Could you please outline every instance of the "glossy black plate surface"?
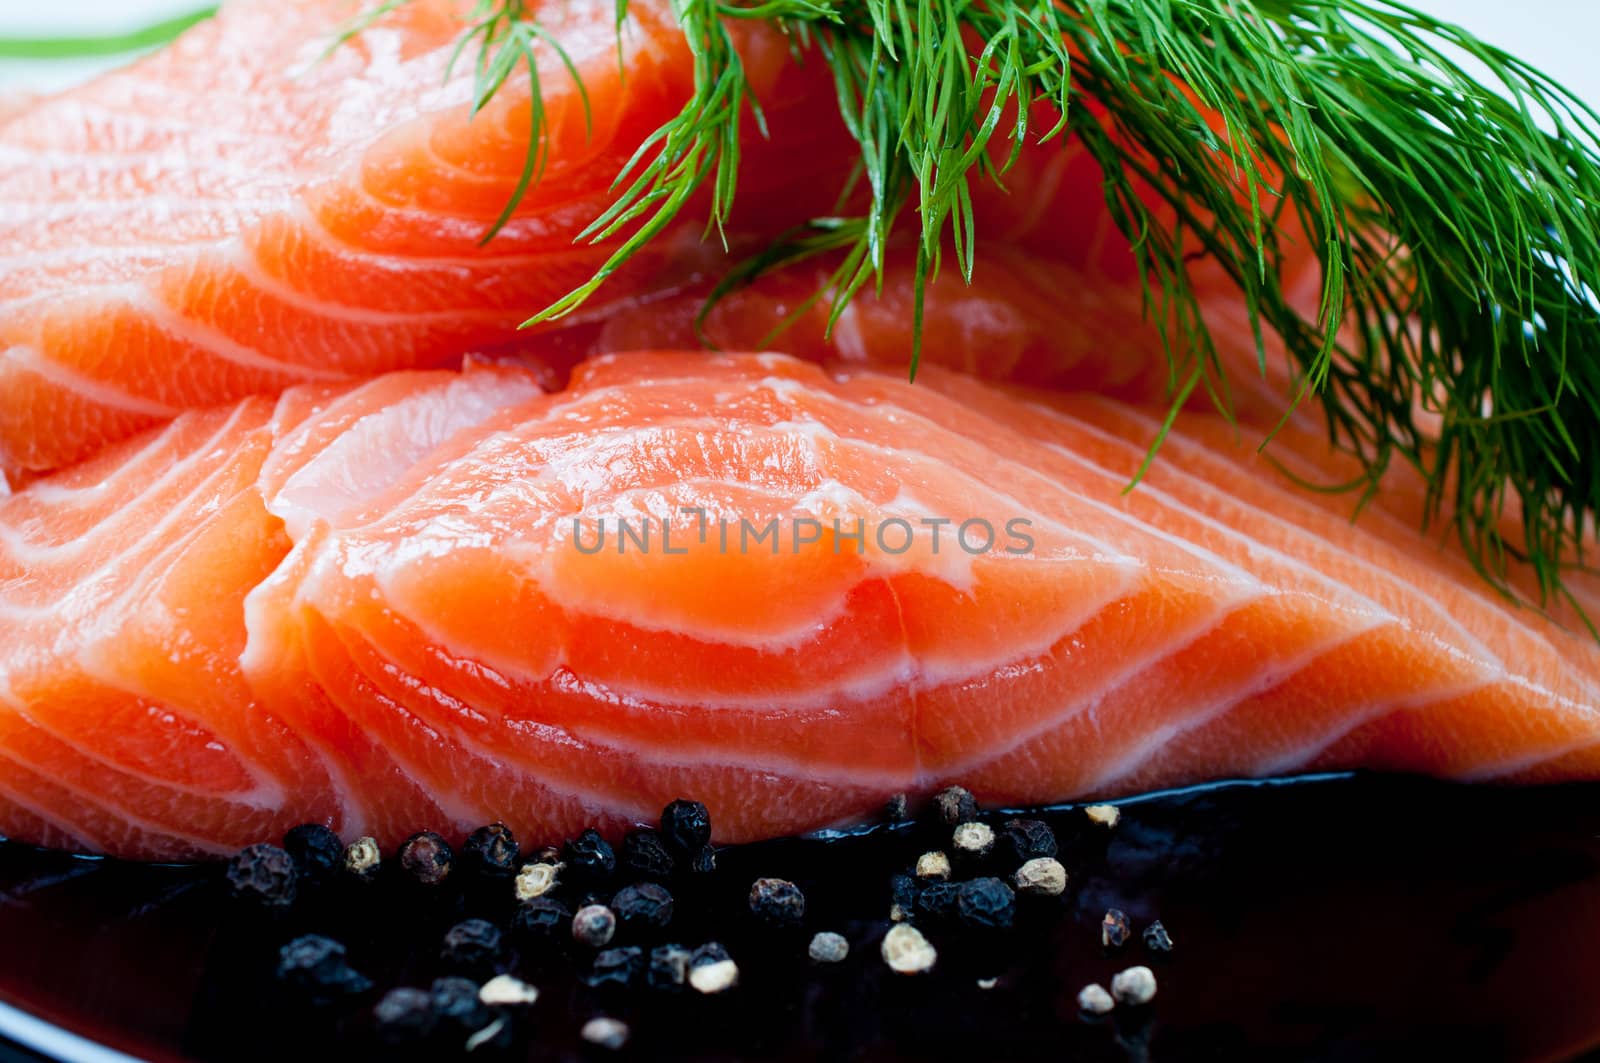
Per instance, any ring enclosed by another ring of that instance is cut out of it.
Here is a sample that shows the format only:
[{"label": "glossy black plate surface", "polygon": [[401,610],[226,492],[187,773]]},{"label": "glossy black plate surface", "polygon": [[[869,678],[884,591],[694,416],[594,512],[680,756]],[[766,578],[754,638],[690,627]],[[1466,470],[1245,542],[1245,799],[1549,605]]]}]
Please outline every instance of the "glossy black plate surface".
[{"label": "glossy black plate surface", "polygon": [[[889,974],[879,957],[889,875],[946,835],[927,823],[834,840],[787,840],[723,852],[716,879],[695,895],[681,889],[673,939],[724,941],[744,969],[744,984],[725,999],[669,999],[647,993],[601,998],[581,982],[569,957],[520,956],[518,970],[543,990],[509,1058],[580,1058],[579,1025],[592,1014],[618,1014],[633,1023],[637,1058],[1077,1059],[1098,1060],[1575,1059],[1600,1042],[1600,786],[1510,790],[1388,778],[1342,778],[1214,787],[1123,802],[1123,822],[1109,833],[1089,825],[1080,809],[1050,811],[1072,880],[1063,899],[1022,905],[1015,931],[997,936],[929,931],[941,954],[935,974],[915,979]],[[37,1018],[87,1038],[45,1049],[67,1058],[91,1058],[94,1044],[152,1059],[281,1058],[336,1046],[367,1050],[369,997],[340,1014],[312,1016],[276,1004],[269,977],[276,946],[302,930],[331,931],[349,944],[353,961],[382,987],[429,982],[439,933],[461,913],[387,901],[354,906],[328,901],[270,927],[240,918],[225,899],[216,868],[136,866],[0,847],[0,996],[18,1011],[0,1011],[0,1032],[39,1047]],[[1133,963],[1150,963],[1161,983],[1152,1007],[1089,1023],[1076,1014],[1077,989]],[[752,925],[743,894],[758,875],[791,877],[808,894],[807,935],[787,937]],[[1126,909],[1138,929],[1159,916],[1178,943],[1169,957],[1152,956],[1137,940],[1111,954],[1099,946],[1098,923],[1106,907]],[[803,958],[808,933],[833,928],[851,939],[852,956],[836,969],[814,969]]]}]

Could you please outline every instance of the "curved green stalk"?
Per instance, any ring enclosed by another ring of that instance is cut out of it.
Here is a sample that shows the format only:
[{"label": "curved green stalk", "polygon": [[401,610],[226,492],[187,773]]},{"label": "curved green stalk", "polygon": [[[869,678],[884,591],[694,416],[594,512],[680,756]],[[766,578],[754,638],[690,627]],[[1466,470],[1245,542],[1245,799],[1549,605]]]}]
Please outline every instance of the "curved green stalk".
[{"label": "curved green stalk", "polygon": [[53,37],[0,37],[0,59],[65,59],[107,57],[151,48],[167,43],[192,26],[214,15],[216,7],[211,7],[175,17],[125,33],[102,35],[65,35]]}]

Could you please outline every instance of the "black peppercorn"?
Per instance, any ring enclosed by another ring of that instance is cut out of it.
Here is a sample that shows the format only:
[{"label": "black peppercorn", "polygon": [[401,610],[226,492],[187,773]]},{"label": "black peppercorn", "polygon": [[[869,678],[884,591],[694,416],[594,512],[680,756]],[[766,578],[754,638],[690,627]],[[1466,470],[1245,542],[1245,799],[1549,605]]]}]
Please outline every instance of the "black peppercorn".
[{"label": "black peppercorn", "polygon": [[566,865],[565,874],[575,882],[600,882],[609,877],[616,869],[616,857],[612,847],[594,828],[588,828],[576,838],[568,840],[563,849],[563,859]]},{"label": "black peppercorn", "polygon": [[433,831],[424,831],[413,835],[402,844],[399,854],[400,866],[407,877],[416,884],[426,887],[437,887],[447,879],[452,869],[454,859],[452,849],[443,837]]},{"label": "black peppercorn", "polygon": [[313,1004],[324,1004],[346,997],[363,993],[371,988],[371,982],[348,964],[345,946],[327,937],[313,934],[296,938],[280,948],[276,975],[280,984]]},{"label": "black peppercorn", "polygon": [[896,793],[886,801],[883,811],[884,820],[892,824],[897,824],[906,821],[909,817],[909,802],[906,793]]},{"label": "black peppercorn", "polygon": [[343,863],[344,846],[336,834],[324,824],[309,823],[293,827],[284,837],[283,848],[290,854],[302,879],[310,883],[326,882]]},{"label": "black peppercorn", "polygon": [[586,980],[591,987],[605,987],[626,988],[636,983],[644,973],[646,964],[643,950],[635,946],[605,949],[596,956],[591,971]]},{"label": "black peppercorn", "polygon": [[624,838],[621,853],[622,866],[637,877],[649,879],[661,879],[669,877],[674,870],[675,859],[664,838],[657,831],[648,829],[631,830]]},{"label": "black peppercorn", "polygon": [[520,904],[511,918],[511,932],[523,940],[557,939],[571,932],[573,913],[566,905],[554,897],[542,896]]},{"label": "black peppercorn", "polygon": [[650,952],[647,973],[647,983],[653,989],[667,990],[680,989],[686,984],[687,974],[693,955],[690,951],[678,945],[669,944],[656,947]]},{"label": "black peppercorn", "polygon": [[1101,925],[1101,938],[1103,947],[1117,948],[1125,944],[1131,933],[1129,918],[1122,910],[1110,909],[1104,914]]},{"label": "black peppercorn", "polygon": [[959,888],[959,884],[943,881],[936,881],[926,885],[918,892],[915,907],[916,914],[920,917],[935,920],[951,918],[955,913]]},{"label": "black peppercorn", "polygon": [[681,853],[696,854],[711,841],[711,824],[709,814],[705,805],[697,801],[678,798],[664,808],[661,818],[661,832],[671,846]]},{"label": "black peppercorn", "polygon": [[911,919],[915,911],[919,888],[918,880],[912,875],[901,873],[890,876],[890,919],[895,922],[905,921]]},{"label": "black peppercorn", "polygon": [[460,864],[463,871],[489,879],[511,878],[521,865],[521,854],[513,833],[505,824],[497,822],[476,829],[465,840],[460,855]]},{"label": "black peppercorn", "polygon": [[1144,943],[1147,949],[1157,952],[1170,952],[1173,948],[1173,940],[1161,921],[1157,920],[1146,927],[1142,935]]},{"label": "black peppercorn", "polygon": [[715,871],[717,864],[715,848],[708,843],[688,858],[688,870],[692,873],[698,875],[710,874]]},{"label": "black peppercorn", "polygon": [[501,930],[489,921],[479,918],[472,918],[463,921],[450,928],[444,936],[440,955],[441,961],[449,970],[485,979],[494,972],[503,955],[503,940]]},{"label": "black peppercorn", "polygon": [[492,1015],[480,999],[478,985],[469,979],[456,976],[447,976],[433,980],[430,993],[440,1026],[456,1035],[469,1035],[482,1029],[490,1023]]},{"label": "black peppercorn", "polygon": [[617,892],[611,900],[610,906],[618,920],[620,929],[636,932],[648,932],[666,927],[672,919],[674,908],[674,901],[670,892],[659,884],[646,882],[628,886]]},{"label": "black peppercorn", "polygon": [[958,888],[956,910],[962,924],[983,929],[1006,929],[1012,925],[1015,912],[1015,895],[1012,889],[997,877],[981,877],[960,884]]},{"label": "black peppercorn", "polygon": [[761,878],[754,882],[749,893],[748,901],[751,912],[764,922],[777,926],[798,926],[803,921],[805,910],[805,899],[801,890],[793,882],[776,878]]},{"label": "black peppercorn", "polygon": [[978,812],[976,801],[970,792],[959,786],[952,786],[938,793],[934,800],[934,807],[942,821],[947,825],[952,826],[976,820]]},{"label": "black peppercorn", "polygon": [[1024,819],[1014,819],[1005,824],[1001,837],[1001,845],[1007,856],[1018,865],[1032,859],[1055,857],[1058,851],[1057,841],[1051,828],[1043,821]]},{"label": "black peppercorn", "polygon": [[261,842],[243,849],[230,860],[225,874],[230,892],[234,898],[265,909],[277,911],[285,910],[293,905],[297,894],[297,866],[287,850]]},{"label": "black peppercorn", "polygon": [[432,995],[424,990],[410,987],[401,987],[390,990],[373,1009],[373,1016],[375,1031],[380,1041],[392,1047],[401,1047],[422,1042],[432,1034],[438,1022],[438,1016]]}]

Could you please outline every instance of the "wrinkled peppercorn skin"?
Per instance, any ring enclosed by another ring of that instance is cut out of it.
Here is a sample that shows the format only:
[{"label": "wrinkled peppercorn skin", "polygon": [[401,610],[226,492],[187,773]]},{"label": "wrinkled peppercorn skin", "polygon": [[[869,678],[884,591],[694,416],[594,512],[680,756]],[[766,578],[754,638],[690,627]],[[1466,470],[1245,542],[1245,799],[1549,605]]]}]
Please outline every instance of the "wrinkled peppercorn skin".
[{"label": "wrinkled peppercorn skin", "polygon": [[664,808],[661,818],[661,834],[678,852],[684,854],[695,854],[709,844],[711,837],[711,823],[708,810],[705,805],[697,801],[678,798]]}]

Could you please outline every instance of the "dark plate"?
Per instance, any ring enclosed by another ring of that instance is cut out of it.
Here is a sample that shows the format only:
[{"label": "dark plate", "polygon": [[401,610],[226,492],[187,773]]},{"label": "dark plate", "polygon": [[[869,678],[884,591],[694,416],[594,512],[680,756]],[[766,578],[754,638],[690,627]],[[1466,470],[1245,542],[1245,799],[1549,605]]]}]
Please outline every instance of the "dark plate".
[{"label": "dark plate", "polygon": [[[1089,826],[1080,810],[1052,810],[1072,884],[1062,900],[1025,905],[1010,935],[929,931],[941,952],[936,973],[919,979],[890,975],[879,958],[887,876],[944,835],[925,824],[833,840],[789,840],[725,851],[715,882],[694,895],[682,890],[674,936],[688,942],[719,938],[742,964],[744,984],[726,999],[599,998],[576,978],[570,957],[520,957],[521,971],[543,989],[514,1055],[578,1056],[577,1026],[593,1013],[622,1014],[634,1023],[636,1053],[652,1058],[1075,1059],[1217,1060],[1426,1058],[1538,1060],[1577,1058],[1600,1040],[1600,786],[1519,790],[1456,786],[1399,778],[1342,778],[1213,787],[1125,801],[1123,822],[1111,833]],[[277,926],[242,922],[224,900],[215,868],[133,866],[12,848],[0,850],[0,999],[0,1034],[60,1059],[112,1059],[107,1050],[156,1059],[281,1058],[343,1043],[363,1050],[368,998],[339,1013],[310,1015],[275,1004],[269,977],[274,949],[291,934],[310,929],[336,932],[379,986],[428,983],[439,933],[461,910],[418,908],[393,896],[353,906],[331,899]],[[804,963],[804,940],[756,928],[743,914],[742,896],[753,877],[774,874],[797,880],[808,894],[808,928],[843,931],[854,949],[839,969],[815,970]],[[1101,1023],[1078,1018],[1077,989],[1132,963],[1150,963],[1161,981],[1155,1005]],[[1138,940],[1111,954],[1098,944],[1099,917],[1108,906],[1127,910],[1137,929],[1159,916],[1178,943],[1169,957],[1152,956]]]}]

